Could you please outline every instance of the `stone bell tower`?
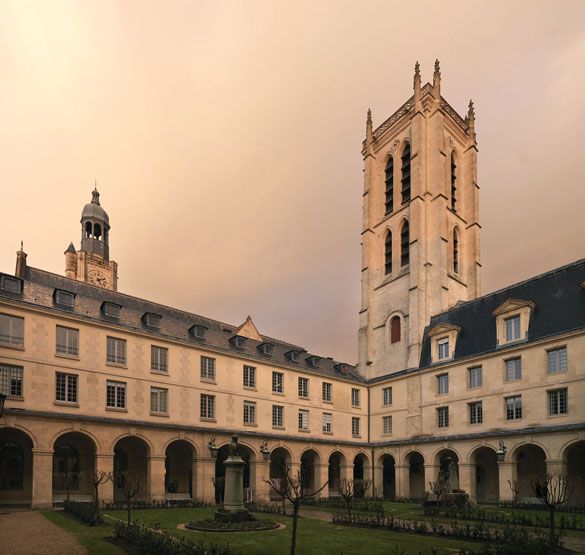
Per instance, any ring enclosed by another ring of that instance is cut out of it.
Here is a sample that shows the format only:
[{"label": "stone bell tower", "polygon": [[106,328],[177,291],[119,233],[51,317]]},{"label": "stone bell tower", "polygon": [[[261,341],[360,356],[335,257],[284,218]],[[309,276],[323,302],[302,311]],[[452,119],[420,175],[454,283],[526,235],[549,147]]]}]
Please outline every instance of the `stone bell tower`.
[{"label": "stone bell tower", "polygon": [[432,82],[422,86],[418,61],[415,67],[413,96],[377,128],[373,128],[371,112],[367,115],[366,138],[363,144],[364,176],[362,251],[362,294],[358,342],[358,369],[367,379],[419,366],[423,332],[432,315],[445,311],[460,301],[472,300],[480,294],[480,260],[479,189],[477,183],[477,150],[474,107],[471,101],[466,117],[462,118],[441,95],[441,77],[439,64],[436,60]]},{"label": "stone bell tower", "polygon": [[100,195],[96,188],[93,189],[91,202],[84,206],[81,218],[81,247],[78,253],[72,242],[65,252],[66,264],[65,273],[67,277],[112,290],[117,290],[117,263],[109,260],[109,235],[110,227],[108,214],[101,206],[99,199]]}]

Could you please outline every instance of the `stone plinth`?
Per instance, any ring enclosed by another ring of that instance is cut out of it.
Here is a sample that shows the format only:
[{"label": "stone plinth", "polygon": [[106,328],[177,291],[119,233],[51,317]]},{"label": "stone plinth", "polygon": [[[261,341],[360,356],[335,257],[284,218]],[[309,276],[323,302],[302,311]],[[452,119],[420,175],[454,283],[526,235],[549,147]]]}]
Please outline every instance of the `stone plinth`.
[{"label": "stone plinth", "polygon": [[243,471],[245,463],[239,455],[230,455],[224,462],[225,472],[224,501],[222,507],[215,512],[215,519],[227,522],[234,522],[246,520],[251,520],[251,515],[244,505],[243,498]]}]

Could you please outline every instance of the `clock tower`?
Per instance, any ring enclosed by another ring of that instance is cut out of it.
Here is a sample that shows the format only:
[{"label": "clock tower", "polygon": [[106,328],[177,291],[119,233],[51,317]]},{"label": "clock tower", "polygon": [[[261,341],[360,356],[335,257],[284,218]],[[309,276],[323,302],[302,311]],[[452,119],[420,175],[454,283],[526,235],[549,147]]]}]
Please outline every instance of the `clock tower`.
[{"label": "clock tower", "polygon": [[66,264],[65,273],[67,277],[81,281],[110,290],[117,290],[117,263],[109,260],[109,235],[110,227],[108,213],[100,206],[99,193],[94,187],[91,202],[84,206],[81,217],[81,248],[77,252],[72,242],[65,252]]}]

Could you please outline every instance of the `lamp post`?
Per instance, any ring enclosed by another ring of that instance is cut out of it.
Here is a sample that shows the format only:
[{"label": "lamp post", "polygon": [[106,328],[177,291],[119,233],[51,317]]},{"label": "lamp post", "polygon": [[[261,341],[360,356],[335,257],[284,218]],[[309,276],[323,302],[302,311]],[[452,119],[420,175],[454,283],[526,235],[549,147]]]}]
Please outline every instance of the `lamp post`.
[{"label": "lamp post", "polygon": [[0,417],[2,417],[5,403],[7,396],[7,395],[0,393]]},{"label": "lamp post", "polygon": [[213,461],[216,461],[217,459],[219,448],[216,446],[215,441],[215,436],[212,436],[208,444],[210,455]]},{"label": "lamp post", "polygon": [[260,449],[260,451],[262,455],[264,460],[267,461],[270,459],[270,451],[268,448],[267,441],[265,441],[261,444]]},{"label": "lamp post", "polygon": [[499,448],[496,453],[498,463],[499,462],[503,462],[505,458],[506,452],[506,447],[503,441],[501,439],[499,442]]}]

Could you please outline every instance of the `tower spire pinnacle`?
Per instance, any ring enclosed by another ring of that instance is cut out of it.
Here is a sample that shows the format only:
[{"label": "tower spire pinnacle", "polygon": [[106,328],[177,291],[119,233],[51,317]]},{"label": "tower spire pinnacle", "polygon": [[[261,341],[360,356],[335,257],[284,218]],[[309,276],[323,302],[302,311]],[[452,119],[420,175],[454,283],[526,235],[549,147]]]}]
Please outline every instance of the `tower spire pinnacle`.
[{"label": "tower spire pinnacle", "polygon": [[415,109],[417,112],[420,108],[421,88],[420,63],[417,60],[415,64],[414,80],[413,85],[414,89],[414,93]]},{"label": "tower spire pinnacle", "polygon": [[474,144],[476,143],[475,122],[475,111],[474,104],[472,100],[469,101],[468,112],[466,118],[468,133],[471,140]]},{"label": "tower spire pinnacle", "polygon": [[434,65],[433,83],[433,87],[435,94],[435,99],[440,100],[441,91],[440,88],[441,81],[440,64],[437,58]]},{"label": "tower spire pinnacle", "polygon": [[366,126],[366,157],[373,154],[373,132],[372,115],[371,110],[369,107],[367,111]]}]

